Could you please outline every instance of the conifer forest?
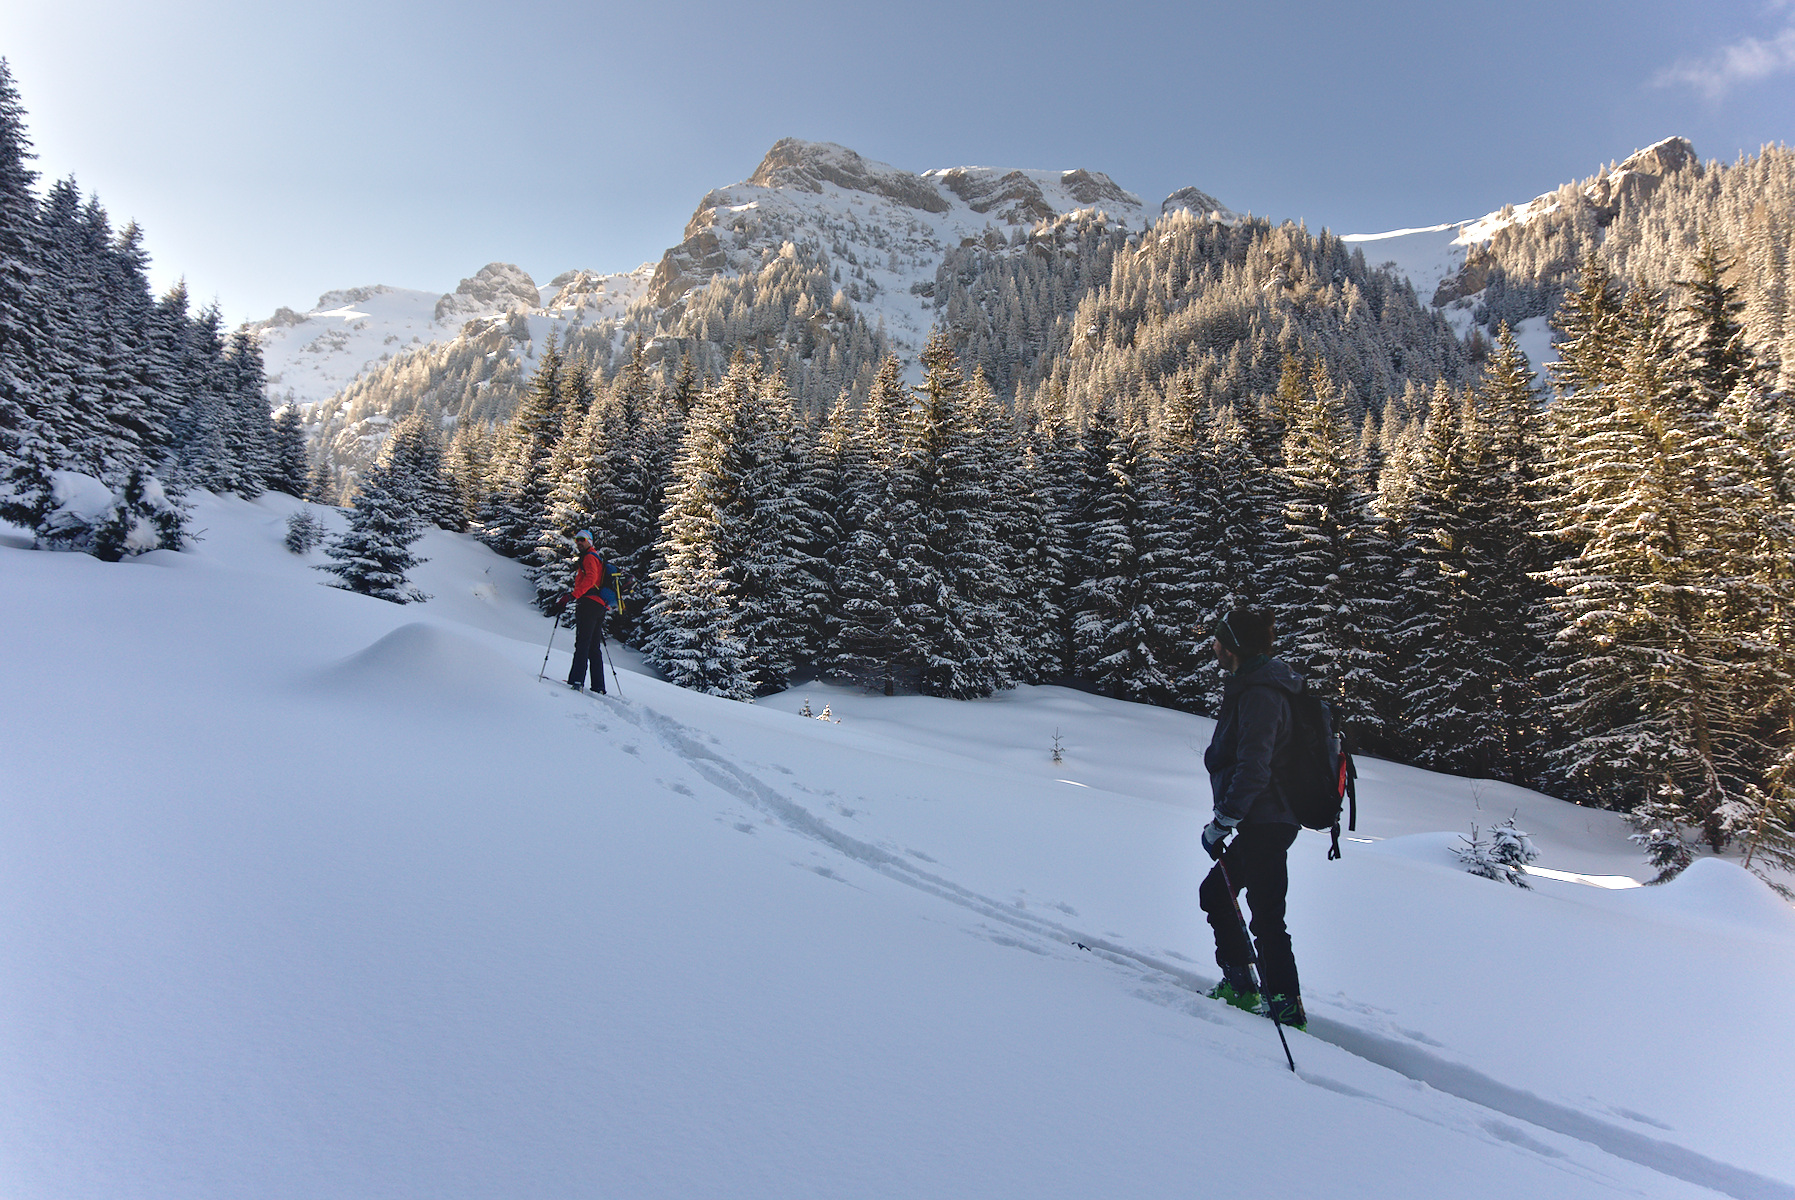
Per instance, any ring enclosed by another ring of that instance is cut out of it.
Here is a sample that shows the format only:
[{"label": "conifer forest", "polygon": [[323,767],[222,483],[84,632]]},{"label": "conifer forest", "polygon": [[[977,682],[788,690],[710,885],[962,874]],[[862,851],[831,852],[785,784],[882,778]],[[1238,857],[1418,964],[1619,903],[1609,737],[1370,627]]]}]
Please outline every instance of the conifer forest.
[{"label": "conifer forest", "polygon": [[22,101],[0,59],[0,517],[31,530],[42,547],[85,550],[110,560],[156,548],[179,549],[189,537],[183,494],[194,488],[251,497],[270,489],[302,494],[308,469],[305,436],[297,410],[270,413],[261,352],[249,330],[226,331],[215,306],[193,312],[184,285],[158,298],[151,295],[142,232],[134,223],[116,231],[98,197],[84,196],[72,178],[54,182],[39,196]]},{"label": "conifer forest", "polygon": [[[1227,609],[1254,604],[1277,614],[1279,654],[1329,698],[1356,751],[1628,812],[1653,863],[1673,874],[1700,844],[1795,869],[1795,326],[1788,307],[1795,154],[1777,146],[1730,166],[1693,161],[1606,208],[1572,184],[1551,217],[1508,226],[1471,257],[1480,322],[1462,338],[1429,298],[1325,230],[1177,210],[1133,232],[1090,209],[949,251],[932,288],[936,327],[916,362],[896,354],[823,243],[785,244],[757,276],[716,278],[680,301],[536,346],[533,371],[503,379],[480,343],[421,349],[354,384],[335,410],[376,403],[392,422],[366,467],[344,464],[298,410],[270,411],[256,338],[174,291],[150,295],[142,237],[65,179],[38,190],[20,98],[0,66],[0,514],[48,547],[116,557],[185,543],[185,493],[284,491],[351,508],[351,532],[328,547],[336,583],[403,603],[424,599],[404,578],[422,528],[466,531],[529,567],[544,612],[569,588],[581,527],[632,585],[613,632],[679,685],[745,701],[821,676],[884,692],[972,698],[1024,684],[1060,682],[1139,702],[1212,714],[1222,687],[1205,630]],[[1539,370],[1522,354],[1510,324],[1550,316],[1558,360]]]}]

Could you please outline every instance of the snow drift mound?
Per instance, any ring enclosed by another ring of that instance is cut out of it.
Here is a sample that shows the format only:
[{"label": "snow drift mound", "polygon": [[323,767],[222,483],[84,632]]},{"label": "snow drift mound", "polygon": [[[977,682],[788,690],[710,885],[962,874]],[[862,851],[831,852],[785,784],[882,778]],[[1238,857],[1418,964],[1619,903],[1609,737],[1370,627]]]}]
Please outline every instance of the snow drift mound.
[{"label": "snow drift mound", "polygon": [[1699,858],[1672,880],[1655,887],[1638,889],[1635,902],[1650,907],[1663,919],[1722,925],[1734,930],[1795,942],[1795,911],[1749,871],[1732,862],[1717,858]]},{"label": "snow drift mound", "polygon": [[427,622],[412,622],[395,629],[361,651],[324,670],[320,681],[327,690],[399,703],[457,704],[482,707],[512,704],[531,694],[528,677],[514,664],[481,643],[445,627]]}]

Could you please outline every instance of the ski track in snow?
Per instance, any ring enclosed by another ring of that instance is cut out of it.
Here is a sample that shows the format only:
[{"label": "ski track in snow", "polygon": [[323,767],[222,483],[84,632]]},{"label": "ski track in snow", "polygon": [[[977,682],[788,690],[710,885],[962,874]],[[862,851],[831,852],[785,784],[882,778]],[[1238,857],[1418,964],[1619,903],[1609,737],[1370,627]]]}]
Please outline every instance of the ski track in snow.
[{"label": "ski track in snow", "polygon": [[[1042,954],[1059,954],[1074,948],[1136,975],[1148,987],[1137,992],[1142,998],[1220,1025],[1230,1020],[1228,1013],[1210,1012],[1211,1003],[1195,1004],[1216,981],[1104,937],[1079,931],[990,898],[920,868],[904,858],[841,832],[798,802],[704,744],[692,729],[648,706],[606,696],[592,696],[621,719],[653,735],[714,786],[744,802],[788,829],[888,878],[1016,930],[1032,941],[988,931],[982,935],[994,943]],[[1647,1169],[1741,1200],[1795,1200],[1795,1186],[1708,1157],[1693,1150],[1605,1122],[1594,1116],[1503,1083],[1472,1068],[1435,1055],[1417,1045],[1342,1022],[1311,1015],[1305,1033],[1421,1085],[1511,1119],[1586,1144]],[[1564,1159],[1560,1151],[1504,1121],[1479,1121],[1486,1134],[1551,1159]],[[1307,1082],[1347,1096],[1388,1104],[1387,1100],[1299,1067],[1298,1076]],[[842,880],[837,872],[814,868],[831,879]],[[1436,1116],[1413,1110],[1410,1115],[1432,1121]]]}]

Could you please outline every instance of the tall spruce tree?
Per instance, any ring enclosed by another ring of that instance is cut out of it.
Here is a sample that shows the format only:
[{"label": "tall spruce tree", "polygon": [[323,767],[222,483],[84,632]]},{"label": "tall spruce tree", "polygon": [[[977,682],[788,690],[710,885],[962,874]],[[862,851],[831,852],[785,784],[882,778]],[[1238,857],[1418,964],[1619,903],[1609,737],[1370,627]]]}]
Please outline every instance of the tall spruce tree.
[{"label": "tall spruce tree", "polygon": [[563,361],[555,334],[551,332],[522,404],[505,431],[502,448],[495,457],[495,483],[479,512],[482,539],[498,553],[539,565],[531,556],[538,548],[547,513],[549,495],[553,484],[548,465],[564,428],[562,379]]},{"label": "tall spruce tree", "polygon": [[1762,373],[1747,340],[1747,332],[1741,317],[1746,305],[1738,296],[1738,287],[1724,278],[1731,264],[1705,233],[1701,238],[1699,251],[1692,263],[1693,277],[1678,282],[1688,296],[1678,315],[1680,374],[1694,387],[1701,403],[1714,410],[1742,383],[1756,383]]},{"label": "tall spruce tree", "polygon": [[1747,649],[1723,618],[1728,601],[1744,582],[1739,570],[1749,559],[1754,523],[1732,503],[1747,468],[1727,432],[1702,400],[1673,377],[1674,354],[1666,316],[1657,297],[1641,284],[1630,291],[1619,316],[1624,342],[1612,375],[1584,388],[1577,404],[1554,409],[1558,433],[1548,481],[1550,530],[1570,551],[1546,576],[1560,591],[1561,640],[1568,651],[1554,716],[1582,734],[1558,755],[1561,767],[1602,799],[1627,808],[1652,831],[1655,860],[1669,868],[1687,859],[1674,830],[1692,826],[1717,850],[1730,838],[1726,812],[1752,774],[1741,754],[1741,671]]},{"label": "tall spruce tree", "polygon": [[842,455],[842,485],[847,497],[843,522],[843,542],[834,576],[835,604],[822,663],[824,671],[893,694],[903,673],[904,650],[909,641],[904,616],[897,507],[902,499],[897,473],[901,442],[909,426],[912,397],[902,380],[902,363],[893,355],[883,362],[852,440]]},{"label": "tall spruce tree", "polygon": [[1395,699],[1389,659],[1391,601],[1387,586],[1391,567],[1387,542],[1372,509],[1370,490],[1358,462],[1358,444],[1341,395],[1318,364],[1285,439],[1279,474],[1286,489],[1275,581],[1271,585],[1275,616],[1291,665],[1311,679],[1312,686],[1335,703],[1337,716],[1367,748],[1381,748]]},{"label": "tall spruce tree", "polygon": [[978,471],[982,433],[967,402],[967,385],[947,333],[932,332],[922,354],[924,378],[908,422],[894,476],[898,496],[892,524],[899,536],[898,573],[903,582],[903,616],[909,640],[905,650],[923,694],[967,698],[1014,685],[1015,635],[1001,619],[1011,583],[1002,562],[1003,548],[991,516],[989,484]]},{"label": "tall spruce tree", "polygon": [[1092,423],[1092,433],[1108,432],[1105,455],[1109,486],[1094,497],[1085,541],[1084,576],[1073,592],[1079,609],[1075,627],[1078,672],[1108,695],[1163,704],[1175,698],[1180,673],[1178,631],[1171,623],[1174,597],[1165,594],[1173,551],[1167,501],[1155,486],[1145,430],[1105,418],[1107,408]]},{"label": "tall spruce tree", "polygon": [[[37,469],[27,466],[28,445],[38,437],[29,415],[35,405],[38,386],[34,368],[39,356],[41,333],[37,323],[40,233],[35,188],[37,173],[28,166],[34,156],[25,126],[23,107],[5,58],[0,58],[0,518],[33,526],[39,517],[33,500],[17,495],[17,485],[44,468],[42,447],[29,452],[40,460]],[[40,493],[34,486],[26,495]]]},{"label": "tall spruce tree", "polygon": [[1204,635],[1216,613],[1231,610],[1239,601],[1230,596],[1229,578],[1220,551],[1229,516],[1224,510],[1224,483],[1213,448],[1214,427],[1199,391],[1188,376],[1180,376],[1165,401],[1149,467],[1157,494],[1164,499],[1165,516],[1147,561],[1148,590],[1155,597],[1159,623],[1170,632],[1174,658],[1167,664],[1172,678],[1172,702],[1199,711],[1209,711],[1208,694],[1215,675]]},{"label": "tall spruce tree", "polygon": [[741,628],[741,610],[735,598],[730,556],[737,548],[730,525],[738,481],[731,475],[729,453],[737,409],[754,402],[759,389],[758,370],[739,353],[721,382],[702,393],[688,416],[662,522],[661,565],[655,576],[656,597],[647,615],[648,631],[643,646],[647,659],[678,685],[733,699],[752,700],[756,690],[756,662]]}]

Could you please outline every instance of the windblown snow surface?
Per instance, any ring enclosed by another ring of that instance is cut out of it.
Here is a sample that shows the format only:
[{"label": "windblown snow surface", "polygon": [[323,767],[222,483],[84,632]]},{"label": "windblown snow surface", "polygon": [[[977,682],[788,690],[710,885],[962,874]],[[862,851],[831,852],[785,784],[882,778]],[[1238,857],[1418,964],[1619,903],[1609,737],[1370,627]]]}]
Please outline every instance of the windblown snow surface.
[{"label": "windblown snow surface", "polygon": [[[1290,917],[1313,1022],[1291,1038],[1292,1075],[1271,1024],[1201,997],[1216,975],[1198,908],[1208,721],[1044,687],[965,704],[811,686],[749,706],[682,691],[648,676],[626,651],[604,700],[538,681],[548,631],[517,568],[463,536],[429,533],[415,579],[434,599],[405,608],[335,590],[280,542],[291,499],[199,501],[200,546],[110,565],[0,537],[4,733],[0,820],[0,1195],[7,1197],[1102,1197],[1795,1197],[1788,1003],[1795,990],[1795,912],[1732,862],[1703,859],[1672,884],[1653,888],[1618,819],[1508,787],[1365,762],[1359,831],[1335,864],[1309,833],[1293,849]],[[1451,856],[1458,836],[1514,814],[1543,851],[1531,891],[1467,875]],[[551,679],[567,670],[564,632],[547,659]]]}]

